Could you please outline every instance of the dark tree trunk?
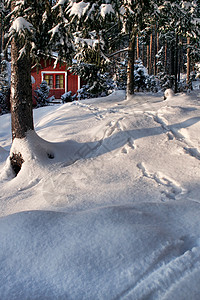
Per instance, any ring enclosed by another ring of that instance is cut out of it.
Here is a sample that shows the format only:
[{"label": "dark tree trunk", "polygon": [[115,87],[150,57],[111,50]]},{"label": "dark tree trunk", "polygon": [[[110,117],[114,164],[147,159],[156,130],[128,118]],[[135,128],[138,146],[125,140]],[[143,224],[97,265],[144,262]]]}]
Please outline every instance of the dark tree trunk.
[{"label": "dark tree trunk", "polygon": [[175,60],[174,73],[175,77],[174,92],[177,93],[178,91],[178,35],[179,34],[175,33]]},{"label": "dark tree trunk", "polygon": [[149,60],[149,42],[147,45],[147,64],[148,74],[150,74]]},{"label": "dark tree trunk", "polygon": [[182,37],[180,37],[180,42],[179,51],[178,66],[178,82],[180,82],[181,67],[181,65],[183,61],[183,44]]},{"label": "dark tree trunk", "polygon": [[17,138],[24,138],[28,130],[34,130],[33,124],[32,105],[32,96],[31,73],[31,64],[30,60],[29,53],[27,53],[22,57],[18,59],[20,47],[18,42],[13,38],[11,45],[11,109],[12,131],[12,139]]},{"label": "dark tree trunk", "polygon": [[3,12],[1,11],[1,7],[0,9],[0,74],[1,72],[1,65],[2,57],[1,55],[3,51]]},{"label": "dark tree trunk", "polygon": [[153,44],[153,35],[151,32],[150,39],[150,46],[149,61],[149,74],[152,75],[152,58]]},{"label": "dark tree trunk", "polygon": [[137,61],[140,57],[140,53],[139,46],[139,36],[137,34]]},{"label": "dark tree trunk", "polygon": [[167,69],[167,39],[165,42],[165,48],[164,61],[164,68],[165,72],[169,71]]},{"label": "dark tree trunk", "polygon": [[134,80],[134,73],[135,55],[135,51],[136,35],[134,30],[133,30],[130,35],[129,45],[128,54],[128,60],[127,77],[127,95],[131,95],[134,94],[135,83]]},{"label": "dark tree trunk", "polygon": [[190,69],[191,65],[190,58],[190,46],[189,48],[190,44],[190,37],[188,37],[187,40],[187,81],[186,81],[189,86],[190,80]]},{"label": "dark tree trunk", "polygon": [[171,76],[175,75],[175,69],[174,71],[175,63],[175,54],[174,43],[171,43],[170,48],[170,74]]},{"label": "dark tree trunk", "polygon": [[[19,38],[12,38],[11,45],[11,107],[11,111],[12,133],[12,141],[16,138],[22,139],[26,137],[27,132],[34,129],[33,123],[32,104],[32,96],[31,73],[31,67],[30,54],[28,48],[25,54],[19,58],[19,55],[21,47]],[[16,175],[20,171],[22,163],[24,162],[23,155],[16,150],[16,152],[10,154],[11,165]],[[15,1],[12,1],[12,11],[15,6]]]},{"label": "dark tree trunk", "polygon": [[157,73],[157,59],[156,55],[158,51],[157,46],[157,29],[155,24],[155,30],[154,45],[154,74],[156,77]]}]

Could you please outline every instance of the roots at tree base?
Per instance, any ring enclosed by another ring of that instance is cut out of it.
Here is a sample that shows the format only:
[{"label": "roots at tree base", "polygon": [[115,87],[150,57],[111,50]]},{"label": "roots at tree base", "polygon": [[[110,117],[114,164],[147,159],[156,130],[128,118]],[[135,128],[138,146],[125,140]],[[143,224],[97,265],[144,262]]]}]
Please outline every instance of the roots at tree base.
[{"label": "roots at tree base", "polygon": [[16,176],[17,176],[17,175],[21,169],[22,165],[24,161],[22,156],[21,153],[12,153],[11,158],[10,156],[11,166],[12,168]]}]

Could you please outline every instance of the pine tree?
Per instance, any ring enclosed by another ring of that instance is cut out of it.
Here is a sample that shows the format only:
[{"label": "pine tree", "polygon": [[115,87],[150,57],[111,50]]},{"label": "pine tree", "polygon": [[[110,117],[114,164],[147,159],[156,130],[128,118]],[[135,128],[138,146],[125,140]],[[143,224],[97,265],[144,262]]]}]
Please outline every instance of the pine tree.
[{"label": "pine tree", "polygon": [[[52,27],[53,22],[51,16],[51,8],[49,0],[44,1],[40,0],[33,1],[29,0],[6,0],[7,8],[11,8],[12,13],[8,15],[7,20],[12,24],[8,32],[8,45],[11,41],[11,70],[12,74],[11,79],[11,108],[12,130],[12,135],[13,143],[16,138],[26,140],[28,131],[34,131],[32,109],[32,97],[31,74],[31,65],[33,61],[39,64],[39,59],[38,54],[43,53],[50,54],[52,49],[48,44],[50,39],[50,30]],[[24,160],[23,153],[20,153],[16,148],[15,151],[10,153],[11,164],[16,174],[19,171]]]}]

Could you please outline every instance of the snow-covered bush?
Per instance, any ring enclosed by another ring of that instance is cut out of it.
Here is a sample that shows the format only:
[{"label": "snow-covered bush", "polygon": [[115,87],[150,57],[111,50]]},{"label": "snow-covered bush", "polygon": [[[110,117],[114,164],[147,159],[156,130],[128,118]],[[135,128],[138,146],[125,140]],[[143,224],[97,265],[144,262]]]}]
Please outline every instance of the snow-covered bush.
[{"label": "snow-covered bush", "polygon": [[147,71],[143,64],[142,61],[137,61],[135,65],[134,66],[134,73],[135,87],[137,91],[142,90],[143,92],[146,88],[146,80],[148,76],[148,75]]},{"label": "snow-covered bush", "polygon": [[0,111],[1,113],[5,113],[9,111],[10,105],[9,99],[10,97],[10,83],[11,71],[10,64],[8,61],[4,60],[1,63],[0,83]]},{"label": "snow-covered bush", "polygon": [[65,93],[61,96],[62,103],[71,102],[74,100],[75,100],[76,96],[76,94],[72,95],[72,93],[73,92],[69,91]]},{"label": "snow-covered bush", "polygon": [[117,89],[124,90],[126,89],[127,79],[127,59],[124,59],[116,63],[116,68],[114,76],[114,79]]},{"label": "snow-covered bush", "polygon": [[36,96],[34,96],[37,102],[37,107],[39,107],[43,106],[48,105],[49,101],[47,101],[49,96],[50,87],[48,85],[46,81],[42,81],[39,87],[37,87],[36,91],[35,89]]},{"label": "snow-covered bush", "polygon": [[145,87],[147,91],[150,91],[154,93],[157,93],[159,89],[159,82],[157,78],[158,77],[156,77],[153,75],[146,75]]},{"label": "snow-covered bush", "polygon": [[160,72],[158,75],[158,77],[161,89],[164,90],[168,89],[173,88],[175,80],[175,79],[174,75],[169,75],[164,72]]},{"label": "snow-covered bush", "polygon": [[0,113],[3,114],[9,112],[10,108],[10,100],[9,102],[10,96],[10,87],[6,86],[4,86],[0,88]]},{"label": "snow-covered bush", "polygon": [[83,96],[83,92],[86,96],[87,93],[87,98],[98,97],[100,97],[108,95],[115,89],[115,85],[111,75],[107,72],[106,72],[100,67],[94,64],[93,64],[78,62],[79,63],[74,63],[69,69],[71,72],[75,74],[80,76],[85,83],[84,90],[78,92],[79,96],[79,99],[81,94],[82,94],[81,98],[85,98],[85,96]]}]

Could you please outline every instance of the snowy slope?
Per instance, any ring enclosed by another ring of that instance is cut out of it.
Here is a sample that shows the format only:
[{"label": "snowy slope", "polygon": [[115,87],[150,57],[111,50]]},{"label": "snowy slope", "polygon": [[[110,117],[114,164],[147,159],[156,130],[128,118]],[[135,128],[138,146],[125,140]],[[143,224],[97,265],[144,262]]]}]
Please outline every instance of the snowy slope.
[{"label": "snowy slope", "polygon": [[29,132],[26,143],[16,140],[13,146],[24,153],[25,162],[17,177],[14,179],[7,159],[11,143],[9,114],[0,117],[1,132],[0,137],[0,201],[0,258],[1,262],[0,277],[0,299],[162,299],[200,299],[200,293],[200,150],[200,92],[197,90],[189,95],[172,95],[165,100],[162,95],[138,94],[132,99],[126,100],[123,92],[119,91],[105,98],[93,99],[34,110],[35,127],[37,134]]}]

